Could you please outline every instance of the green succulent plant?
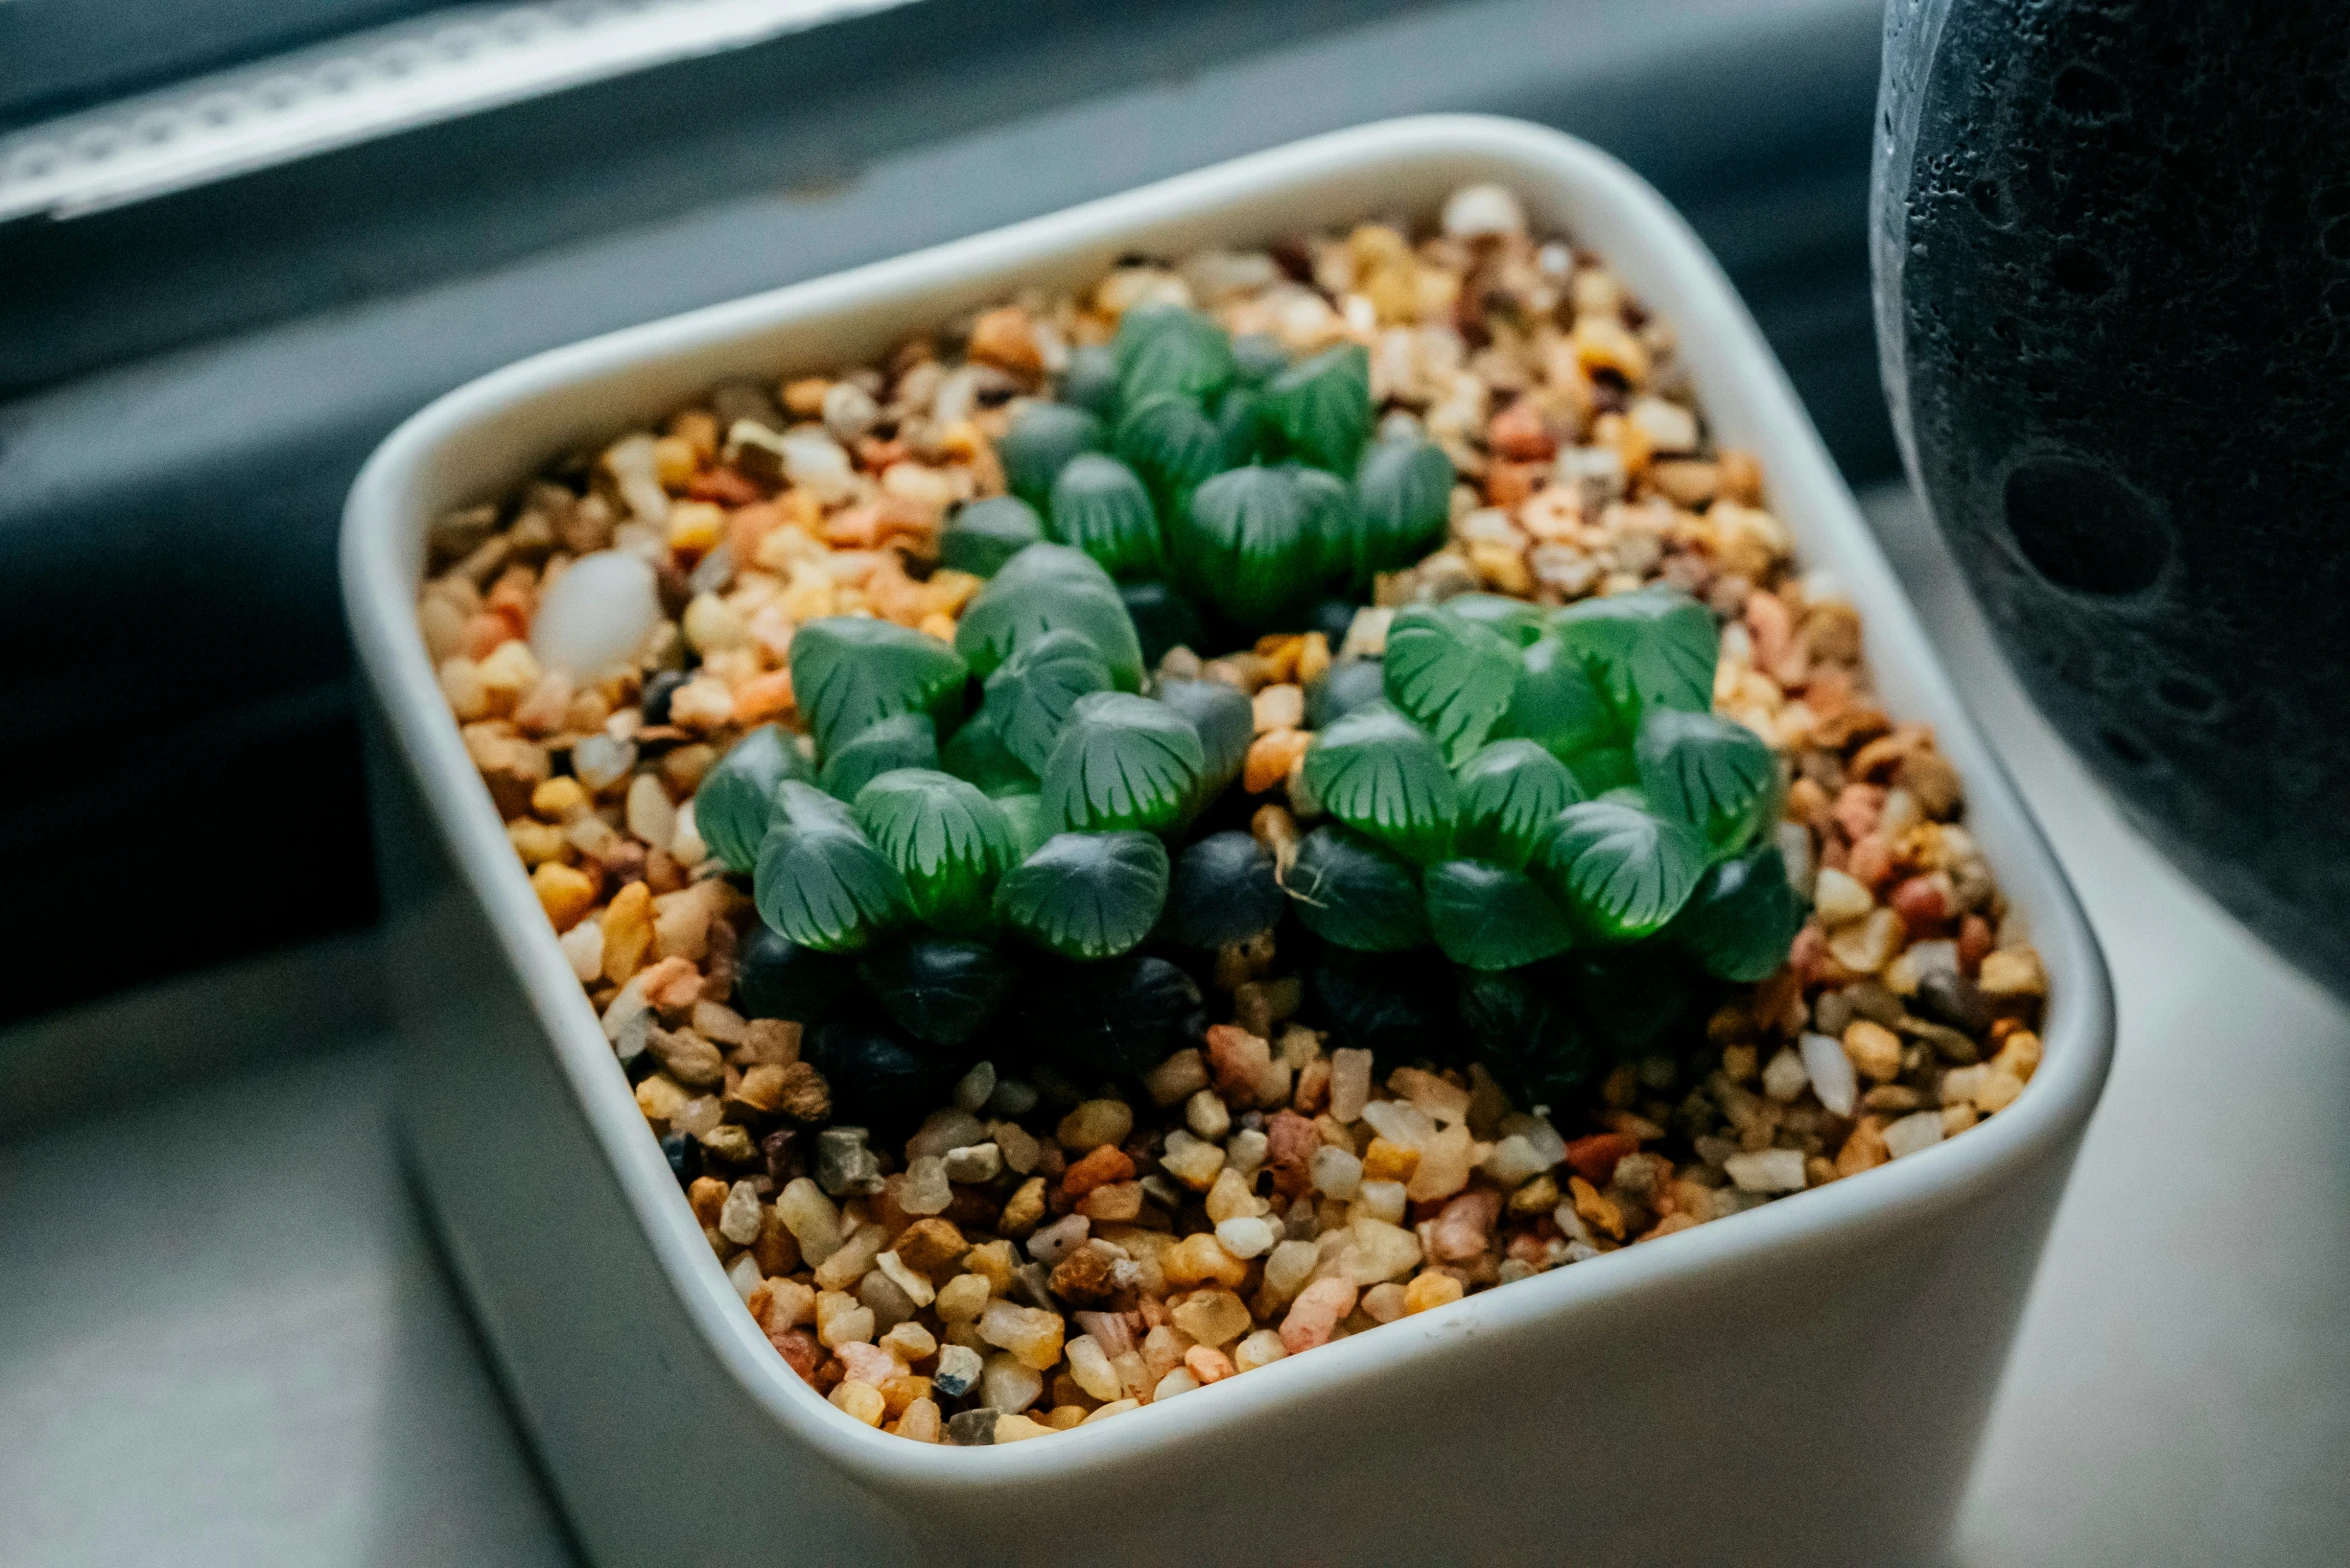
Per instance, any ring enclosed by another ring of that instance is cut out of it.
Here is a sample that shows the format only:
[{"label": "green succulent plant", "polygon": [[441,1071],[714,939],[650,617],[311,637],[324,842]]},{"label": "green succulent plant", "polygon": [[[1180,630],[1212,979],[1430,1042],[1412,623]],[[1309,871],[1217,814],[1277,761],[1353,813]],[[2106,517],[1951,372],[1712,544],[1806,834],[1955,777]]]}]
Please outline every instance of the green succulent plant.
[{"label": "green succulent plant", "polygon": [[1367,353],[1346,343],[1293,363],[1269,337],[1232,341],[1210,317],[1188,307],[1156,304],[1128,311],[1112,343],[1078,349],[1062,379],[1059,400],[1025,404],[997,446],[1020,512],[995,499],[967,504],[943,535],[945,563],[988,576],[1033,523],[1050,539],[1087,553],[1150,609],[1146,643],[1159,623],[1188,632],[1207,621],[1249,633],[1302,629],[1312,607],[1327,596],[1360,597],[1376,574],[1408,567],[1441,543],[1448,525],[1455,470],[1442,449],[1422,437],[1376,440]]},{"label": "green succulent plant", "polygon": [[[1540,987],[1562,962],[1586,1003],[1618,976],[1695,973],[1737,983],[1760,980],[1783,962],[1805,912],[1767,835],[1781,794],[1777,758],[1756,734],[1708,712],[1717,653],[1712,615],[1683,594],[1654,588],[1556,610],[1479,595],[1399,610],[1388,631],[1381,700],[1356,700],[1315,735],[1303,779],[1333,821],[1305,837],[1285,882],[1302,922],[1327,942],[1356,952],[1398,954],[1432,945],[1463,974],[1515,974]],[[1485,986],[1462,991],[1463,1022],[1524,1015],[1516,992]],[[1498,1073],[1541,1076],[1524,1039],[1488,1051]],[[1590,1016],[1621,1035],[1625,1010],[1596,1007]],[[1570,1029],[1556,1050],[1583,1053],[1590,1042]]]},{"label": "green succulent plant", "polygon": [[966,504],[943,531],[942,563],[987,579],[961,614],[953,645],[877,619],[833,616],[798,630],[791,663],[808,737],[755,729],[711,768],[696,797],[697,826],[728,873],[746,878],[762,923],[739,954],[743,1006],[806,1023],[809,1059],[850,1081],[860,1115],[923,1096],[970,1053],[1045,1051],[1085,1079],[1138,1071],[1201,1034],[1209,955],[1295,918],[1306,934],[1280,949],[1303,966],[1311,1017],[1378,1053],[1437,1054],[1463,1040],[1530,1104],[1587,1080],[1608,1055],[1649,1042],[1709,983],[1758,981],[1782,963],[1805,911],[1769,838],[1782,784],[1769,746],[1710,711],[1717,646],[1711,612],[1677,591],[1649,589],[1554,609],[1484,593],[1398,610],[1380,660],[1338,664],[1305,694],[1313,739],[1291,797],[1313,824],[1284,863],[1247,833],[1235,789],[1256,730],[1250,698],[1219,681],[1150,678],[1168,646],[1331,623],[1326,599],[1359,600],[1375,575],[1412,565],[1447,533],[1454,470],[1431,442],[1375,438],[1367,358],[1351,344],[1292,363],[1270,339],[1232,340],[1198,311],[1157,306],[1129,312],[1113,342],[1076,350],[1054,402],[1026,405],[998,446],[1012,494]]}]

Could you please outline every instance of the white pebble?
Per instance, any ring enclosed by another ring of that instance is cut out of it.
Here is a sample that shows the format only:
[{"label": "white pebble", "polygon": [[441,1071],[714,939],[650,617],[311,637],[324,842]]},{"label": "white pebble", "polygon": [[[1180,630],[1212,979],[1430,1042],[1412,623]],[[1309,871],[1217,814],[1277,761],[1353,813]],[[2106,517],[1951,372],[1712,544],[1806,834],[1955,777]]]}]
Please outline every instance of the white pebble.
[{"label": "white pebble", "polygon": [[979,1402],[1000,1412],[1009,1413],[1026,1410],[1043,1392],[1044,1381],[1041,1373],[1025,1365],[1016,1357],[1006,1351],[986,1358],[979,1385]]},{"label": "white pebble", "polygon": [[1353,1199],[1361,1189],[1363,1168],[1361,1159],[1350,1151],[1325,1145],[1316,1149],[1309,1161],[1309,1175],[1315,1189],[1327,1197],[1342,1201]]},{"label": "white pebble", "polygon": [[1467,186],[1455,191],[1447,200],[1443,209],[1442,228],[1448,236],[1459,238],[1524,234],[1527,226],[1526,214],[1516,195],[1504,186],[1489,183]]},{"label": "white pebble", "polygon": [[1179,1366],[1159,1381],[1152,1391],[1151,1400],[1155,1403],[1195,1390],[1200,1386],[1196,1377],[1186,1368]]},{"label": "white pebble", "polygon": [[1530,1139],[1522,1134],[1512,1133],[1497,1141],[1481,1168],[1496,1183],[1506,1188],[1512,1188],[1556,1163],[1556,1158],[1545,1159]]},{"label": "white pebble", "polygon": [[999,1145],[993,1142],[983,1142],[951,1150],[944,1157],[944,1167],[950,1183],[977,1184],[993,1180],[1001,1171],[1004,1163]]},{"label": "white pebble", "polygon": [[1772,1099],[1783,1103],[1795,1100],[1809,1084],[1810,1078],[1804,1058],[1794,1049],[1782,1047],[1771,1059],[1761,1073],[1764,1092]]},{"label": "white pebble", "polygon": [[1407,1198],[1406,1183],[1376,1180],[1363,1182],[1349,1216],[1373,1218],[1391,1224],[1400,1224],[1405,1214]]},{"label": "white pebble", "polygon": [[876,1265],[883,1275],[905,1294],[913,1308],[927,1307],[935,1300],[936,1290],[927,1277],[904,1264],[895,1251],[882,1252],[876,1259]]},{"label": "white pebble", "polygon": [[1944,1126],[1941,1112],[1937,1110],[1923,1110],[1901,1118],[1885,1128],[1883,1135],[1890,1156],[1895,1159],[1918,1152],[1943,1140]]},{"label": "white pebble", "polygon": [[1814,892],[1814,909],[1823,927],[1835,927],[1867,916],[1876,904],[1865,886],[1845,872],[1832,868],[1824,868],[1817,875]]},{"label": "white pebble", "polygon": [[1198,1137],[1209,1142],[1221,1142],[1230,1129],[1231,1119],[1228,1107],[1212,1089],[1200,1089],[1188,1099],[1185,1106],[1185,1117],[1188,1128]]},{"label": "white pebble", "polygon": [[1838,1116],[1851,1116],[1858,1096],[1857,1073],[1837,1039],[1821,1033],[1806,1033],[1800,1039],[1800,1055],[1814,1092],[1823,1107]]},{"label": "white pebble", "polygon": [[757,1238],[760,1229],[763,1207],[758,1191],[749,1181],[737,1181],[731,1186],[721,1208],[718,1228],[721,1234],[738,1245],[747,1246]]},{"label": "white pebble", "polygon": [[912,1160],[908,1168],[902,1192],[899,1197],[899,1205],[906,1213],[925,1216],[943,1213],[954,1200],[943,1158],[938,1156],[926,1156]]},{"label": "white pebble", "polygon": [[601,973],[603,938],[600,922],[592,919],[581,921],[560,937],[560,945],[574,975],[583,983],[595,981]]},{"label": "white pebble", "polygon": [[850,499],[856,492],[856,475],[848,452],[828,435],[812,430],[795,430],[780,442],[783,465],[790,481],[811,491],[817,500],[828,503]]},{"label": "white pebble", "polygon": [[646,845],[666,848],[674,839],[676,827],[676,810],[660,780],[650,772],[638,774],[630,785],[626,796],[625,815],[629,831]]},{"label": "white pebble", "polygon": [[1725,1169],[1740,1191],[1762,1193],[1781,1193],[1801,1190],[1807,1185],[1804,1157],[1799,1150],[1770,1149],[1764,1151],[1734,1155],[1725,1162]]},{"label": "white pebble", "polygon": [[1244,1176],[1251,1177],[1262,1167],[1269,1151],[1269,1139],[1262,1130],[1246,1129],[1232,1136],[1226,1147],[1227,1165]]},{"label": "white pebble", "polygon": [[746,1251],[738,1256],[727,1268],[727,1277],[739,1295],[747,1302],[752,1294],[764,1282],[754,1255]]},{"label": "white pebble", "polygon": [[1048,1266],[1053,1266],[1086,1242],[1090,1229],[1090,1220],[1085,1215],[1071,1214],[1049,1226],[1041,1228],[1030,1237],[1027,1250],[1035,1260]]},{"label": "white pebble", "polygon": [[591,553],[575,561],[543,595],[531,628],[531,648],[541,663],[585,682],[629,661],[663,621],[652,566],[634,555],[609,550]]},{"label": "white pebble", "polygon": [[1278,1233],[1270,1222],[1260,1216],[1238,1216],[1220,1222],[1214,1229],[1218,1242],[1235,1257],[1246,1260],[1262,1255],[1274,1246]]}]

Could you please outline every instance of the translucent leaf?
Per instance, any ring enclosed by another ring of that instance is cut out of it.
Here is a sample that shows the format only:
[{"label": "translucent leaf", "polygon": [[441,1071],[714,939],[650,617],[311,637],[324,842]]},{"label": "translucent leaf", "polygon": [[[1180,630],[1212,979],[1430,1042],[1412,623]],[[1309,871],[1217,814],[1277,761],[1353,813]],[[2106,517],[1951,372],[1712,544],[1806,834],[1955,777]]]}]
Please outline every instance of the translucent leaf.
[{"label": "translucent leaf", "polygon": [[1628,732],[1648,709],[1658,706],[1698,713],[1710,711],[1719,637],[1711,611],[1685,594],[1669,588],[1657,587],[1580,601],[1555,613],[1550,631],[1586,668]]},{"label": "translucent leaf", "polygon": [[1529,646],[1541,636],[1548,623],[1548,613],[1540,605],[1505,595],[1479,592],[1456,594],[1442,602],[1445,608],[1464,619],[1493,629],[1519,650]]},{"label": "translucent leaf", "polygon": [[754,880],[754,899],[763,922],[795,943],[820,952],[856,951],[908,913],[908,891],[895,868],[858,827],[850,808],[814,786],[787,779],[778,789],[778,815],[760,849]]},{"label": "translucent leaf", "polygon": [[1023,986],[1015,999],[1019,1030],[1076,1081],[1088,1084],[1139,1078],[1176,1051],[1199,1045],[1208,1021],[1198,984],[1177,965],[1158,957],[1130,954],[1097,962],[1042,965],[1032,984]]},{"label": "translucent leaf", "polygon": [[1015,553],[1045,537],[1042,520],[1034,507],[1015,496],[1000,496],[971,501],[957,511],[952,521],[940,536],[940,565],[982,577],[992,577]]},{"label": "translucent leaf", "polygon": [[854,808],[858,824],[903,878],[914,915],[937,929],[956,933],[983,930],[988,922],[995,880],[1018,859],[1011,826],[1000,808],[971,784],[941,771],[906,769],[880,774],[857,794]]},{"label": "translucent leaf", "polygon": [[1301,921],[1317,935],[1340,946],[1370,952],[1399,951],[1421,946],[1429,940],[1426,913],[1417,876],[1412,868],[1364,837],[1345,828],[1325,824],[1305,836],[1283,882]]},{"label": "translucent leaf", "polygon": [[1114,417],[1117,404],[1118,367],[1115,351],[1105,344],[1085,344],[1073,348],[1060,390],[1060,401],[1086,410],[1107,421]]},{"label": "translucent leaf", "polygon": [[1584,931],[1603,941],[1628,941],[1660,929],[1685,903],[1706,867],[1702,844],[1688,831],[1629,805],[1612,801],[1587,801],[1565,807],[1538,846],[1529,870]]},{"label": "translucent leaf", "polygon": [[1090,641],[1077,632],[1062,627],[1025,644],[986,678],[984,711],[990,712],[1003,745],[1023,767],[1040,777],[1076,701],[1090,693],[1110,690],[1113,683],[1108,663]]},{"label": "translucent leaf", "polygon": [[1511,739],[1491,743],[1458,772],[1461,800],[1456,846],[1460,852],[1520,870],[1526,865],[1540,839],[1562,809],[1583,797],[1574,777],[1565,764],[1531,740]]},{"label": "translucent leaf", "polygon": [[1202,790],[1212,796],[1240,777],[1245,761],[1245,754],[1254,737],[1254,710],[1249,698],[1234,687],[1219,681],[1170,679],[1159,683],[1157,698],[1191,723],[1200,738],[1204,759]]},{"label": "translucent leaf", "polygon": [[853,800],[868,782],[882,774],[899,768],[936,769],[940,761],[934,724],[926,713],[903,713],[873,724],[825,757],[818,781],[826,791],[843,800]]},{"label": "translucent leaf", "polygon": [[1335,944],[1324,946],[1306,969],[1308,997],[1316,1025],[1328,1027],[1334,1045],[1374,1052],[1376,1074],[1383,1077],[1395,1068],[1432,1058],[1442,1063],[1453,1054],[1459,1032],[1454,1026],[1455,967],[1431,947],[1413,951],[1361,951]]},{"label": "translucent leaf", "polygon": [[1244,831],[1229,830],[1210,834],[1189,845],[1173,858],[1170,892],[1158,932],[1163,940],[1205,952],[1246,941],[1274,929],[1287,905],[1271,852]]},{"label": "translucent leaf", "polygon": [[1565,989],[1580,1027],[1603,1048],[1621,1057],[1648,1051],[1682,1025],[1701,997],[1694,968],[1684,955],[1660,938],[1621,946],[1571,951],[1543,968],[1543,973]]},{"label": "translucent leaf", "polygon": [[1477,859],[1452,859],[1430,866],[1422,876],[1429,928],[1436,945],[1454,962],[1473,969],[1500,970],[1517,968],[1564,952],[1573,942],[1573,928],[1554,902],[1524,873]]},{"label": "translucent leaf", "polygon": [[1567,1110],[1609,1062],[1577,1024],[1570,998],[1547,969],[1498,973],[1461,970],[1457,1012],[1481,1059],[1520,1111]]},{"label": "translucent leaf", "polygon": [[1192,488],[1227,465],[1222,459],[1223,433],[1189,396],[1160,392],[1127,407],[1118,425],[1113,445],[1118,455],[1140,476],[1158,502],[1172,511]]},{"label": "translucent leaf", "polygon": [[855,976],[846,959],[799,945],[762,922],[752,925],[740,942],[732,1004],[748,1018],[783,1018],[808,1025],[825,1016],[854,985]]},{"label": "translucent leaf", "polygon": [[1120,829],[1156,830],[1174,824],[1198,788],[1205,772],[1205,757],[1198,734],[1187,720],[1164,703],[1124,693],[1097,693],[1079,699],[1066,722],[1041,778],[1046,821],[1058,830],[1101,831]]},{"label": "translucent leaf", "polygon": [[1057,542],[1082,550],[1113,576],[1154,573],[1162,568],[1163,552],[1158,519],[1149,491],[1134,470],[1115,456],[1087,453],[1070,460],[1052,486],[1049,515],[1051,532]]},{"label": "translucent leaf", "polygon": [[1327,729],[1349,713],[1367,705],[1384,700],[1384,667],[1382,661],[1369,659],[1350,659],[1332,665],[1325,675],[1308,687],[1305,694],[1307,727],[1316,730]]},{"label": "translucent leaf", "polygon": [[1102,420],[1083,409],[1059,403],[1039,402],[1026,404],[995,448],[1012,492],[1039,509],[1044,508],[1053,483],[1066,463],[1081,453],[1102,450],[1106,439]]},{"label": "translucent leaf", "polygon": [[1384,688],[1388,701],[1433,734],[1448,760],[1456,765],[1473,755],[1511,702],[1522,667],[1518,651],[1498,633],[1437,604],[1412,604],[1399,609],[1390,625],[1384,658]]},{"label": "translucent leaf", "polygon": [[1005,874],[998,885],[995,906],[1000,919],[1046,949],[1071,959],[1096,960],[1123,954],[1142,941],[1156,923],[1164,904],[1170,875],[1169,857],[1162,843],[1150,833],[1125,831],[1106,833],[1061,832],[1050,838],[1026,861]]},{"label": "translucent leaf", "polygon": [[1306,497],[1315,535],[1317,588],[1343,592],[1352,590],[1359,547],[1355,502],[1351,489],[1335,476],[1319,468],[1298,464],[1285,464],[1283,470],[1289,473]]},{"label": "translucent leaf", "polygon": [[942,1103],[964,1068],[957,1055],[912,1039],[872,1004],[846,1007],[803,1034],[803,1058],[820,1071],[830,1086],[834,1121],[896,1133],[909,1128],[920,1108]]},{"label": "translucent leaf", "polygon": [[1064,545],[1045,543],[1029,546],[1010,559],[967,605],[957,623],[956,648],[974,674],[985,677],[1024,642],[1064,627],[1084,635],[1107,658],[1116,684],[1123,690],[1139,690],[1145,673],[1139,640],[1113,580],[1088,554]]},{"label": "translucent leaf", "polygon": [[1013,987],[1014,970],[990,944],[943,938],[918,938],[911,941],[883,945],[858,962],[858,974],[866,988],[897,1025],[920,1042],[949,1048],[963,1044],[995,1014]]},{"label": "translucent leaf", "polygon": [[1509,704],[1490,732],[1495,736],[1528,738],[1567,762],[1595,746],[1616,743],[1623,739],[1614,714],[1587,667],[1555,635],[1546,635],[1526,647],[1520,655],[1521,666]]},{"label": "translucent leaf", "polygon": [[1402,714],[1381,703],[1358,710],[1317,735],[1305,758],[1305,785],[1332,816],[1413,861],[1424,863],[1445,856],[1459,805],[1457,787],[1434,740]]},{"label": "translucent leaf", "polygon": [[953,647],[922,632],[871,617],[840,615],[811,621],[795,632],[788,655],[793,687],[800,712],[807,717],[821,755],[828,759],[865,728],[895,715],[920,712],[947,723],[959,718],[968,671]]},{"label": "translucent leaf", "polygon": [[941,770],[972,784],[989,797],[1036,792],[1040,785],[1033,771],[1021,764],[1004,743],[998,728],[998,716],[983,705],[979,712],[963,723],[941,751]]},{"label": "translucent leaf", "polygon": [[1778,763],[1770,746],[1745,725],[1708,714],[1654,707],[1643,718],[1633,750],[1642,790],[1663,816],[1693,830],[1706,843],[1711,858],[1719,859],[1745,846],[1773,814],[1778,780]]},{"label": "translucent leaf", "polygon": [[1262,333],[1236,335],[1231,341],[1238,384],[1244,387],[1258,387],[1285,369],[1289,363],[1288,355],[1276,338]]},{"label": "translucent leaf", "polygon": [[745,734],[704,776],[694,796],[694,824],[706,844],[732,872],[749,872],[755,867],[759,846],[773,817],[776,789],[786,778],[809,779],[810,769],[791,737],[776,725],[765,725]]},{"label": "translucent leaf", "polygon": [[1230,344],[1223,330],[1203,314],[1184,305],[1141,305],[1124,313],[1112,345],[1118,364],[1120,405],[1131,408],[1153,393],[1175,393],[1203,401],[1220,393],[1233,379],[1237,369]]},{"label": "translucent leaf", "polygon": [[1783,965],[1805,917],[1805,908],[1789,880],[1784,862],[1775,844],[1768,844],[1713,866],[1667,931],[1670,939],[1697,958],[1708,973],[1727,981],[1750,984],[1767,978]]},{"label": "translucent leaf", "polygon": [[1214,420],[1218,443],[1217,469],[1236,467],[1254,462],[1279,460],[1287,444],[1262,393],[1247,386],[1237,386],[1227,391],[1217,405]]},{"label": "translucent leaf", "polygon": [[1031,792],[1008,794],[994,798],[1010,828],[1018,858],[1024,860],[1035,853],[1052,834],[1046,824],[1041,795]]},{"label": "translucent leaf", "polygon": [[1364,453],[1353,480],[1361,535],[1357,561],[1358,582],[1367,583],[1373,573],[1400,570],[1412,565],[1443,543],[1449,523],[1450,494],[1456,477],[1451,460],[1434,443],[1418,438],[1376,441]]},{"label": "translucent leaf", "polygon": [[1162,579],[1145,579],[1119,583],[1119,593],[1139,637],[1144,663],[1154,668],[1176,645],[1198,649],[1207,642],[1207,634],[1197,611],[1190,601]]},{"label": "translucent leaf", "polygon": [[1647,796],[1638,789],[1636,763],[1629,745],[1602,745],[1573,754],[1569,766],[1585,796],[1592,798],[1628,798],[1631,804],[1648,810]]},{"label": "translucent leaf", "polygon": [[1360,343],[1344,343],[1286,368],[1265,383],[1265,394],[1276,421],[1296,454],[1307,462],[1338,473],[1353,473],[1372,427],[1368,352]]},{"label": "translucent leaf", "polygon": [[1192,493],[1189,503],[1170,522],[1169,547],[1177,580],[1196,598],[1219,607],[1230,618],[1251,629],[1274,629],[1293,621],[1314,598],[1323,559],[1315,500],[1292,474],[1281,469],[1253,466],[1231,470],[1207,480]]}]

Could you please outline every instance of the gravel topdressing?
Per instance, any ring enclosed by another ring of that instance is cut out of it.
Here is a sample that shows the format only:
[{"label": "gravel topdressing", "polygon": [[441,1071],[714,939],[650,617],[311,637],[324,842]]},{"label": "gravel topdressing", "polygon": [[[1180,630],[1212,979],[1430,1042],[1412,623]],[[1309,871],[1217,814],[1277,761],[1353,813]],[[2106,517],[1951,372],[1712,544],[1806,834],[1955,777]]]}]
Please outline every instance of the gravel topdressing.
[{"label": "gravel topdressing", "polygon": [[[1756,457],[1711,444],[1666,323],[1650,318],[1597,257],[1533,233],[1507,191],[1459,191],[1432,234],[1385,225],[1111,271],[1079,297],[1024,296],[839,374],[734,386],[554,469],[514,498],[439,521],[418,617],[452,711],[568,957],[715,1253],[783,1360],[850,1418],[921,1441],[1008,1442],[1118,1414],[1514,1280],[1699,1225],[1914,1154],[2008,1107],[2034,1074],[2046,975],[1965,827],[1963,784],[1923,726],[1895,723],[1870,695],[1858,616],[1828,577],[1799,570]],[[803,729],[789,663],[795,630],[822,617],[866,614],[948,640],[983,578],[940,564],[942,533],[962,505],[1005,491],[996,449],[1027,399],[1051,396],[1078,346],[1108,341],[1125,311],[1174,300],[1298,355],[1363,343],[1384,435],[1416,430],[1443,448],[1457,474],[1445,547],[1377,580],[1372,604],[1319,628],[1160,654],[1155,673],[1237,686],[1253,704],[1239,819],[1286,873],[1319,812],[1301,774],[1330,672],[1381,656],[1396,607],[1483,591],[1554,606],[1664,583],[1709,606],[1721,627],[1713,707],[1763,737],[1783,764],[1777,850],[1810,909],[1785,964],[1758,984],[1714,987],[1697,1005],[1636,975],[1606,994],[1616,1036],[1640,1041],[1560,1103],[1519,1105],[1435,1029],[1417,1060],[1347,1046],[1302,984],[1296,923],[1201,962],[1206,1032],[1122,1087],[1033,1060],[973,1061],[945,1095],[841,1122],[861,1090],[803,1061],[800,1024],[753,1014],[764,942],[746,878],[729,876],[696,829],[695,791],[736,738],[769,721]]]}]

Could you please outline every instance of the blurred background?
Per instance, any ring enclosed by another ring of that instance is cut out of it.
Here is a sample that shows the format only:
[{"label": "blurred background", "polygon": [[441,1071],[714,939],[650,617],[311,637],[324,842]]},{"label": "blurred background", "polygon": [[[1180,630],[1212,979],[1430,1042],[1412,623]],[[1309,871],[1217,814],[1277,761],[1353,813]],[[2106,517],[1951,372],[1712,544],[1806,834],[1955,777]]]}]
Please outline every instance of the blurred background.
[{"label": "blurred background", "polygon": [[449,7],[418,0],[0,0],[0,687],[10,724],[0,834],[16,980],[0,1003],[0,1562],[564,1562],[571,1554],[402,1186],[386,1088],[389,1035],[369,935],[376,902],[334,554],[341,499],[364,456],[399,420],[448,388],[536,350],[985,229],[1320,131],[1416,111],[1498,112],[1574,131],[1628,161],[1679,206],[1745,296],[2065,858],[2109,948],[2124,1004],[2124,1056],[2054,1242],[1959,1544],[1966,1563],[2340,1562],[2350,1531],[2350,1229],[2339,1222],[2350,1188],[2350,1024],[2149,853],[2022,701],[1902,483],[1878,385],[1867,278],[1867,185],[1882,19],[1880,0],[1026,0],[583,0]]}]

